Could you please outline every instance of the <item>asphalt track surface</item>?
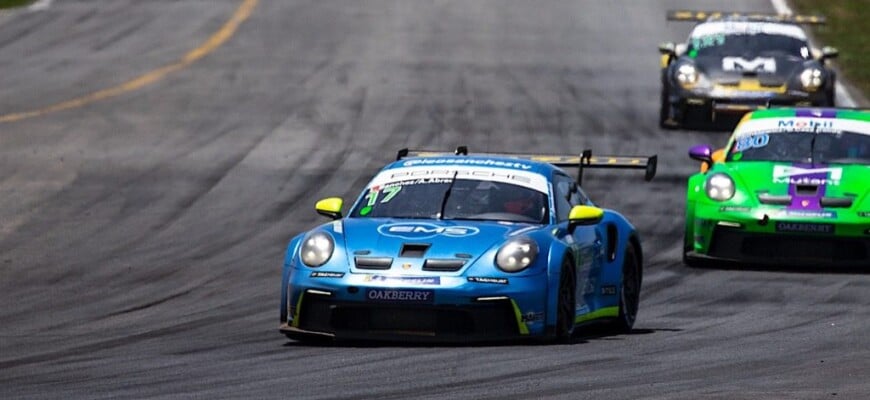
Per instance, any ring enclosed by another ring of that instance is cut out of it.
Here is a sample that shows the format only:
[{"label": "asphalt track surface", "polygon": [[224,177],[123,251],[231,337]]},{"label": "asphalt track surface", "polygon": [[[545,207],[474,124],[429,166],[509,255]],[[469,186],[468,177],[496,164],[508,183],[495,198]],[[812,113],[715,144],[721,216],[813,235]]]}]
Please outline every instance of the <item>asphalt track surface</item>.
[{"label": "asphalt track surface", "polygon": [[[684,155],[692,143],[723,144],[723,132],[661,131],[656,126],[659,84],[657,43],[685,38],[689,25],[664,22],[664,9],[681,7],[722,8],[716,2],[660,1],[261,0],[233,35],[207,55],[140,88],[80,106],[0,124],[0,398],[192,398],[441,399],[578,398],[711,399],[867,399],[870,388],[870,276],[854,272],[766,270],[689,269],[680,262],[685,178],[698,167]],[[513,343],[479,346],[338,345],[312,346],[289,341],[277,332],[281,257],[288,237],[324,221],[313,213],[313,201],[332,194],[352,199],[367,179],[401,147],[448,148],[463,144],[477,151],[577,152],[590,147],[597,153],[659,154],[659,177],[649,184],[632,172],[587,174],[586,189],[602,205],[623,211],[642,232],[647,259],[640,313],[634,333],[615,336],[580,335],[574,343],[555,345]],[[0,115],[38,110],[112,87],[181,59],[215,33],[239,7],[241,0],[159,1],[113,1],[57,0],[47,10],[0,16]],[[730,9],[771,11],[769,1],[730,1]]]}]

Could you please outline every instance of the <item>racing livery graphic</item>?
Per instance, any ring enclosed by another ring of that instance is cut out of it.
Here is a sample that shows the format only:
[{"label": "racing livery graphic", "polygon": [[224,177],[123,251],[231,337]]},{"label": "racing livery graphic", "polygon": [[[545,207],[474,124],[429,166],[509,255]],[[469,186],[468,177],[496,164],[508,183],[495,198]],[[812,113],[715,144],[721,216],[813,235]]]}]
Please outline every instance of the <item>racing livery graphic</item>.
[{"label": "racing livery graphic", "polygon": [[684,259],[688,265],[701,265],[714,260],[759,264],[855,266],[870,267],[870,111],[835,109],[785,109],[758,110],[746,115],[738,125],[724,149],[715,153],[709,145],[694,146],[689,153],[690,157],[704,163],[704,172],[691,176],[688,183],[684,251]]},{"label": "racing livery graphic", "polygon": [[823,24],[824,18],[816,16],[791,16],[690,11],[670,11],[666,18],[671,21],[690,21],[699,22],[691,32],[686,43],[679,44],[667,42],[660,45],[662,90],[659,123],[662,128],[677,128],[686,125],[698,125],[713,121],[721,114],[738,116],[749,111],[774,105],[785,106],[834,106],[836,73],[826,65],[826,60],[836,57],[839,51],[828,46],[820,50],[811,48],[801,24]]},{"label": "racing livery graphic", "polygon": [[[281,283],[280,331],[292,339],[456,340],[465,341],[531,337],[565,339],[581,324],[598,322],[620,333],[631,329],[637,314],[642,277],[643,257],[641,241],[633,226],[620,213],[596,207],[579,185],[585,168],[617,168],[644,169],[647,181],[655,175],[656,157],[592,156],[589,150],[579,156],[498,154],[469,155],[466,147],[460,147],[453,153],[400,150],[396,160],[374,175],[345,216],[340,198],[326,198],[315,204],[317,212],[334,220],[294,237],[287,247]],[[577,176],[570,177],[561,167],[577,168]]]}]

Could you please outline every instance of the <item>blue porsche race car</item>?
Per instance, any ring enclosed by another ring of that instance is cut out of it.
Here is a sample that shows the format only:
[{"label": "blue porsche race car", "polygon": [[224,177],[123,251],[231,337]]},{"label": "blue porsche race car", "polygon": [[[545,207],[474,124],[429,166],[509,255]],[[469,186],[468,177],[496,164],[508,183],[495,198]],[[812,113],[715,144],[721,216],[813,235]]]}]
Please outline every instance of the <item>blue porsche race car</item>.
[{"label": "blue porsche race car", "polygon": [[[641,241],[634,227],[620,213],[596,207],[579,185],[585,168],[644,168],[647,181],[655,175],[656,157],[592,156],[588,150],[579,156],[500,154],[469,155],[466,147],[458,147],[454,153],[400,150],[396,161],[386,166],[371,180],[345,216],[342,211],[343,199],[333,197],[316,202],[317,212],[334,220],[294,237],[287,247],[281,283],[280,331],[292,339],[434,340],[443,341],[495,340],[528,337],[568,339],[579,324],[601,321],[616,332],[630,331],[637,315],[643,268]],[[577,167],[577,176],[571,178],[561,167]]]}]

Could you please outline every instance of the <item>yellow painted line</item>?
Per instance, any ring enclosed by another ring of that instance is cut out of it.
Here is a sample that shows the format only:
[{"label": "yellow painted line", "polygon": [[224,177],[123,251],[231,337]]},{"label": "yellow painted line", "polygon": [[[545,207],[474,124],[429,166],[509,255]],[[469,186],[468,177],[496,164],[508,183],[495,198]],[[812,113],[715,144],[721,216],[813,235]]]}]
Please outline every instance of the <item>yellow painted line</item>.
[{"label": "yellow painted line", "polygon": [[240,24],[250,17],[259,0],[243,0],[229,20],[215,33],[199,46],[186,54],[183,58],[176,62],[153,70],[119,85],[49,106],[35,110],[8,114],[0,116],[0,123],[12,122],[44,115],[51,113],[81,107],[102,100],[118,96],[136,90],[160,80],[172,73],[185,68],[212,52],[223,44],[234,35]]}]

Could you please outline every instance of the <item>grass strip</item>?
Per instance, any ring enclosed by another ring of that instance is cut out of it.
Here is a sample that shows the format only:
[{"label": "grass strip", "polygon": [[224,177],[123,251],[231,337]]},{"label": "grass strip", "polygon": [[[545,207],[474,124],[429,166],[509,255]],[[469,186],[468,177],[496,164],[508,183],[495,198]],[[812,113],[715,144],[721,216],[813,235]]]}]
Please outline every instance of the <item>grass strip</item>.
[{"label": "grass strip", "polygon": [[30,4],[34,2],[34,0],[0,0],[0,9],[12,8],[25,6]]},{"label": "grass strip", "polygon": [[860,90],[866,98],[870,92],[870,35],[868,25],[870,18],[870,0],[791,0],[797,14],[823,14],[827,19],[826,25],[812,28],[814,35],[822,44],[838,48],[840,52],[839,57],[834,60],[843,77]]}]

